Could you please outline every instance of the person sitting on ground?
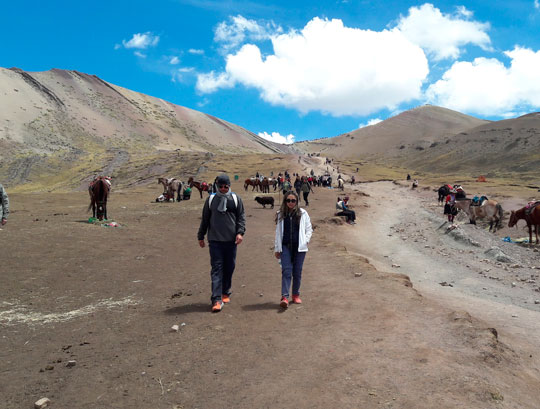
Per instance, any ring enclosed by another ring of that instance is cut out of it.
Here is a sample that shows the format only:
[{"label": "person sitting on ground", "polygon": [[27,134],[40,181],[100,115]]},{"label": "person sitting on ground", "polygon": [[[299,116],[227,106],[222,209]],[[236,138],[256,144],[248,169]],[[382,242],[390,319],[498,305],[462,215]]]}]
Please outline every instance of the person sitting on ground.
[{"label": "person sitting on ground", "polygon": [[349,209],[348,202],[349,200],[349,196],[345,196],[342,201],[339,196],[337,199],[336,208],[337,212],[336,215],[339,216],[346,216],[347,220],[347,223],[352,224],[356,224],[355,220],[356,216],[354,211]]},{"label": "person sitting on ground", "polygon": [[190,200],[191,195],[192,191],[192,189],[188,186],[184,189],[183,194],[183,200]]},{"label": "person sitting on ground", "polygon": [[418,181],[417,179],[413,179],[415,180],[413,181],[411,189],[414,189],[418,187]]}]

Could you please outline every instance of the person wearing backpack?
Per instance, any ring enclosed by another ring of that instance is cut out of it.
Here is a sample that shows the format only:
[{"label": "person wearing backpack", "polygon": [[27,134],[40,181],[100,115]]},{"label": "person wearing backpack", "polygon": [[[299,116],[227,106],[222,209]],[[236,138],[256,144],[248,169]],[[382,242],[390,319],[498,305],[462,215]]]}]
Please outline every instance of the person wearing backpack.
[{"label": "person wearing backpack", "polygon": [[198,232],[198,240],[201,248],[205,247],[204,235],[207,235],[211,264],[212,312],[220,312],[224,303],[229,303],[230,299],[232,283],[232,277],[235,267],[237,246],[242,243],[246,228],[246,219],[242,199],[230,190],[230,179],[225,173],[216,178],[217,192],[209,196],[205,202],[202,213],[202,218]]}]

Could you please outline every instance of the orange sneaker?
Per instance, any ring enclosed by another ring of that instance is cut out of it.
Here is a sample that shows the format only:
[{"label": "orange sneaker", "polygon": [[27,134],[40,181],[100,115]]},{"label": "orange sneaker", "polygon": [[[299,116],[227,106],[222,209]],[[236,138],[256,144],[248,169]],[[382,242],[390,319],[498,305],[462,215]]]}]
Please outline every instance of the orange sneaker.
[{"label": "orange sneaker", "polygon": [[217,301],[213,303],[212,310],[213,313],[218,312],[220,312],[222,310],[223,302],[221,301]]},{"label": "orange sneaker", "polygon": [[230,296],[226,294],[222,294],[222,302],[226,304],[229,303],[230,303]]},{"label": "orange sneaker", "polygon": [[298,304],[302,304],[302,300],[300,299],[299,295],[293,295],[292,298],[292,303]]},{"label": "orange sneaker", "polygon": [[285,309],[288,308],[289,302],[286,297],[282,297],[281,299],[280,306]]}]

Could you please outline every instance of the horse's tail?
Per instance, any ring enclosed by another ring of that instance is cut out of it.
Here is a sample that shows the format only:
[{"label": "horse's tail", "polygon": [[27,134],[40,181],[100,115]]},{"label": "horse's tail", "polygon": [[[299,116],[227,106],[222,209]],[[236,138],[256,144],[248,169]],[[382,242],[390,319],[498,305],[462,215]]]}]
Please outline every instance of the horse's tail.
[{"label": "horse's tail", "polygon": [[501,228],[502,224],[502,221],[504,216],[504,212],[501,205],[498,203],[497,202],[496,208],[498,215],[499,215],[497,225],[498,228]]}]

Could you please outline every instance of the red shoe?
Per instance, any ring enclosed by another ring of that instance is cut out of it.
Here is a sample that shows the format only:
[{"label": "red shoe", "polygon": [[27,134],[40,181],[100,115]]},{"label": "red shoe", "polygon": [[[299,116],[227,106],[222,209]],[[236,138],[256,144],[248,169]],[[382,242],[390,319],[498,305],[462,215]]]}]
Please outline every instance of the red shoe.
[{"label": "red shoe", "polygon": [[281,300],[280,305],[282,308],[287,309],[289,304],[289,302],[286,297],[282,297]]},{"label": "red shoe", "polygon": [[222,294],[222,302],[226,304],[230,303],[230,296],[226,294]]},{"label": "red shoe", "polygon": [[217,301],[213,303],[212,310],[213,313],[218,312],[220,312],[222,310],[223,302],[221,301]]},{"label": "red shoe", "polygon": [[302,300],[300,299],[299,295],[293,295],[292,298],[292,303],[298,304],[302,304]]}]

